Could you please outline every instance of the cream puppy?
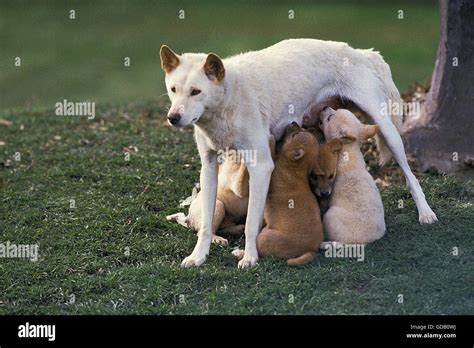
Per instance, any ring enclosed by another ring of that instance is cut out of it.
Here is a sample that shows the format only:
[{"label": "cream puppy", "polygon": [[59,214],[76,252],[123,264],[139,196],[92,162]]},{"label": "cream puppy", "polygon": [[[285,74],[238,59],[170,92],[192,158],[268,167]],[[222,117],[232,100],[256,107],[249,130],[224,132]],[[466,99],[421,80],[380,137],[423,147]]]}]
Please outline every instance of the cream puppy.
[{"label": "cream puppy", "polygon": [[[212,229],[212,243],[225,246],[228,246],[228,240],[216,234],[219,230],[223,233],[232,234],[242,233],[244,229],[244,225],[246,216],[249,196],[249,177],[248,172],[244,163],[237,160],[227,153],[222,157],[224,159],[218,168],[218,185]],[[173,214],[166,217],[168,221],[175,222],[192,229],[198,233],[201,224],[202,210],[202,190],[191,203],[188,214],[180,213]]]},{"label": "cream puppy", "polygon": [[360,149],[361,142],[374,136],[378,130],[378,125],[363,125],[350,111],[343,109],[335,110],[329,107],[323,110],[321,114],[324,135],[328,141],[339,138],[344,143],[338,159],[337,174],[329,205],[329,209],[323,217],[323,224],[327,240],[349,244],[364,244],[372,242],[382,237],[385,232],[384,210],[380,194],[373,179],[366,169],[366,165]]}]

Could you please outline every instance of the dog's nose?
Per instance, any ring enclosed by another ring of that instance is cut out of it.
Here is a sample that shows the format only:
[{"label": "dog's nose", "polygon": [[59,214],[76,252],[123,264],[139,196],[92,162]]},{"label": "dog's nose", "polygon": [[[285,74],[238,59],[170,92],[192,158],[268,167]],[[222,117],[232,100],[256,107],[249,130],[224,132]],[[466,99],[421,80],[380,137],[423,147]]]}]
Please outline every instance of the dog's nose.
[{"label": "dog's nose", "polygon": [[290,124],[293,126],[299,126],[297,122],[294,121]]},{"label": "dog's nose", "polygon": [[178,113],[173,113],[169,115],[167,117],[170,123],[173,125],[177,124],[180,120],[181,119],[181,115]]},{"label": "dog's nose", "polygon": [[325,198],[330,196],[330,192],[328,191],[321,191],[320,193],[321,197]]}]

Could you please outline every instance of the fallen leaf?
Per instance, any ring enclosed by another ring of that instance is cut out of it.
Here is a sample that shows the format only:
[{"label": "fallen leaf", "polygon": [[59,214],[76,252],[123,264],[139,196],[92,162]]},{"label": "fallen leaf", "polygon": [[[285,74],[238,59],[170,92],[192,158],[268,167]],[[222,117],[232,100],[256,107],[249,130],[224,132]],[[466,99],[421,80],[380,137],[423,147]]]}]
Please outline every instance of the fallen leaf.
[{"label": "fallen leaf", "polygon": [[0,118],[0,125],[10,126],[14,123],[12,121],[5,119]]}]

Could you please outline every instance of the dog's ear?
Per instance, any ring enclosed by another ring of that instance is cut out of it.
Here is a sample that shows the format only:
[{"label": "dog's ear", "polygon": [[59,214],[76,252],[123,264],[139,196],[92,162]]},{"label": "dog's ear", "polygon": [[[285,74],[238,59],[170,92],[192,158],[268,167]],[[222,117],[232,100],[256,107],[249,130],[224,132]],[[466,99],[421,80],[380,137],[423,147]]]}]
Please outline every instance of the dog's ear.
[{"label": "dog's ear", "polygon": [[169,73],[175,69],[179,64],[179,58],[177,54],[171,50],[168,46],[164,45],[162,45],[160,49],[160,56],[162,69],[167,73]]},{"label": "dog's ear", "polygon": [[337,154],[342,148],[343,144],[341,140],[337,138],[336,138],[327,143],[327,145],[332,153]]},{"label": "dog's ear", "polygon": [[350,133],[345,130],[341,130],[340,133],[340,140],[341,140],[343,144],[350,144],[356,141],[357,141],[357,137],[354,135]]},{"label": "dog's ear", "polygon": [[218,82],[222,81],[225,76],[225,69],[222,60],[216,55],[212,53],[210,53],[207,57],[206,61],[203,68],[205,73],[208,77],[208,78],[212,80],[216,78]]},{"label": "dog's ear", "polygon": [[375,136],[378,130],[379,126],[377,125],[367,125],[363,127],[362,134],[363,139],[367,139],[371,138]]},{"label": "dog's ear", "polygon": [[296,161],[300,159],[304,156],[305,152],[303,149],[298,149],[293,151],[292,150],[291,159],[294,161]]}]

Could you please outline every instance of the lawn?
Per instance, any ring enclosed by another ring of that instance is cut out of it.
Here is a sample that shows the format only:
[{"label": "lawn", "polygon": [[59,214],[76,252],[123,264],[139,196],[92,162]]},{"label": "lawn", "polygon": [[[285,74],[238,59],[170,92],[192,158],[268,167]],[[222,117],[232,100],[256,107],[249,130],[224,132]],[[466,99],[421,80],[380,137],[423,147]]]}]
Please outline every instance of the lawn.
[{"label": "lawn", "polygon": [[[395,81],[400,89],[404,90],[415,81],[429,80],[434,64],[439,31],[437,1],[414,3],[410,1],[383,3],[372,1],[225,1],[142,1],[138,3],[125,0],[41,1],[1,0],[0,5],[0,67],[0,109],[21,106],[28,108],[43,107],[50,108],[59,100],[91,100],[97,102],[124,102],[147,101],[164,93],[163,75],[159,66],[159,46],[165,43],[178,52],[188,51],[207,52],[211,51],[223,57],[244,51],[263,48],[286,38],[308,37],[348,42],[358,48],[374,48],[380,51],[392,68]],[[15,66],[15,57],[21,57],[21,67]],[[124,66],[124,57],[130,57],[130,66]],[[75,19],[69,19],[71,9],[75,10]],[[184,10],[184,19],[179,19],[179,10]],[[294,19],[288,19],[290,10],[294,11]],[[399,10],[403,10],[403,19],[399,19]]]},{"label": "lawn", "polygon": [[[269,1],[199,2],[156,2],[96,1],[46,2],[2,1],[0,8],[0,87],[0,243],[39,244],[39,261],[0,257],[0,314],[410,314],[473,314],[474,186],[472,180],[436,175],[418,175],[428,200],[441,221],[433,226],[418,225],[416,208],[407,188],[396,181],[382,192],[388,235],[365,249],[365,260],[327,258],[321,253],[312,265],[290,269],[283,260],[262,258],[255,269],[239,270],[231,248],[244,245],[243,237],[231,237],[229,247],[212,246],[208,262],[200,268],[182,269],[179,264],[193,249],[197,237],[183,227],[166,222],[165,216],[180,210],[179,202],[189,195],[199,176],[199,160],[191,129],[169,129],[164,122],[168,103],[158,59],[159,44],[166,43],[177,51],[213,51],[224,56],[244,50],[259,49],[287,37],[311,37],[347,41],[356,47],[379,49],[392,68],[395,81],[402,92],[413,82],[429,80],[436,52],[438,25],[436,2],[380,4],[376,2],[278,2],[271,6]],[[96,101],[96,118],[55,116],[54,104],[64,99]],[[68,19],[69,9],[76,9],[76,20]],[[288,20],[288,9],[295,10],[295,20]],[[178,20],[179,9],[185,9],[185,20]],[[131,57],[131,67],[124,67],[123,58]],[[21,68],[13,65],[16,56],[22,59]],[[401,8],[405,18],[396,18]]]},{"label": "lawn", "polygon": [[[20,244],[39,243],[40,260],[0,259],[0,313],[78,313],[155,313],[159,314],[210,313],[261,314],[265,313],[356,314],[470,314],[474,312],[473,285],[474,214],[472,182],[445,176],[421,176],[421,183],[428,199],[440,219],[439,223],[429,226],[419,226],[414,204],[406,187],[394,185],[382,192],[388,232],[384,238],[366,248],[364,261],[326,258],[321,254],[312,265],[296,269],[277,259],[261,259],[257,268],[238,271],[236,261],[230,253],[233,246],[243,246],[243,238],[234,237],[229,248],[213,246],[207,263],[202,268],[182,269],[179,262],[193,249],[196,238],[193,233],[180,226],[167,223],[165,216],[178,210],[179,201],[188,195],[198,178],[199,161],[190,130],[175,130],[163,126],[163,107],[151,104],[103,105],[98,109],[96,119],[58,117],[51,111],[39,112],[3,113],[3,117],[13,121],[13,125],[3,128],[4,156],[10,159],[0,171],[2,192],[1,201],[2,240]],[[21,152],[20,162],[13,158],[14,152]],[[132,153],[128,162],[124,154],[127,149]],[[403,304],[398,303],[399,293],[405,298]],[[72,198],[76,208],[69,208]],[[456,246],[459,255],[452,255]]]}]

